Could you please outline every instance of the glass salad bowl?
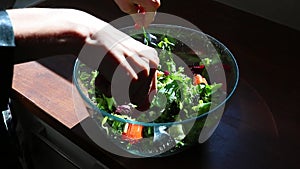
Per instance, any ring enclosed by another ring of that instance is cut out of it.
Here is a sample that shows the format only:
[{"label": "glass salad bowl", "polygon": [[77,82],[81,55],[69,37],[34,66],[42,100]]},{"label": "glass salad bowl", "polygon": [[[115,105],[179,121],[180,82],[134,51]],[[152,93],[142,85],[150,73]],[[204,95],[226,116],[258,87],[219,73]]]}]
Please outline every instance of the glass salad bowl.
[{"label": "glass salad bowl", "polygon": [[[237,63],[233,55],[228,48],[215,38],[197,30],[175,25],[154,24],[145,29],[136,29],[133,27],[127,27],[120,30],[137,40],[156,49],[158,52],[160,60],[160,64],[156,71],[157,79],[157,91],[150,100],[150,105],[147,110],[139,111],[134,103],[128,102],[118,102],[114,99],[114,95],[108,96],[100,91],[97,84],[105,82],[96,82],[100,72],[98,68],[94,66],[89,66],[79,57],[75,63],[73,75],[73,81],[75,88],[83,102],[85,107],[94,123],[96,123],[99,130],[113,146],[135,157],[155,157],[168,156],[180,152],[197,144],[207,141],[216,129],[226,107],[237,86],[239,78],[239,72]],[[103,147],[107,150],[116,154],[120,153],[111,148]]]}]

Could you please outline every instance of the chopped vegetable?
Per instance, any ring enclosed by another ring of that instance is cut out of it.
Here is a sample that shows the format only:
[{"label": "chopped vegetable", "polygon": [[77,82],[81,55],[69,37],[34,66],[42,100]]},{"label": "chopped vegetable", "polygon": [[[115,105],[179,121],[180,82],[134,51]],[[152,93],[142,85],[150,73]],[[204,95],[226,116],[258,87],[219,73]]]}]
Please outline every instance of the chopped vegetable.
[{"label": "chopped vegetable", "polygon": [[124,130],[122,134],[124,136],[123,138],[127,140],[138,140],[144,137],[142,136],[143,126],[135,124],[132,124],[126,123],[126,126],[125,124]]},{"label": "chopped vegetable", "polygon": [[203,77],[199,74],[194,74],[193,83],[194,85],[198,85],[202,83],[204,83],[205,85],[209,85],[208,84],[205,78]]}]

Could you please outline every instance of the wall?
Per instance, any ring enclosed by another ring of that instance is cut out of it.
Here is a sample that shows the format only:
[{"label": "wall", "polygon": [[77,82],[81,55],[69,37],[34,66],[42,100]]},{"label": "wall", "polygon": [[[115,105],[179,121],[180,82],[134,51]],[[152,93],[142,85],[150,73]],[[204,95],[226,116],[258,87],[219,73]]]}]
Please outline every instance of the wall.
[{"label": "wall", "polygon": [[[273,21],[287,26],[298,30],[300,31],[300,0],[214,0],[225,4],[251,13],[265,18]],[[30,4],[32,5],[36,3],[42,1],[46,1],[44,0],[16,0],[15,8],[27,6]]]},{"label": "wall", "polygon": [[214,0],[220,2],[233,7],[249,12],[273,21],[287,26],[296,29],[300,31],[300,0]]}]

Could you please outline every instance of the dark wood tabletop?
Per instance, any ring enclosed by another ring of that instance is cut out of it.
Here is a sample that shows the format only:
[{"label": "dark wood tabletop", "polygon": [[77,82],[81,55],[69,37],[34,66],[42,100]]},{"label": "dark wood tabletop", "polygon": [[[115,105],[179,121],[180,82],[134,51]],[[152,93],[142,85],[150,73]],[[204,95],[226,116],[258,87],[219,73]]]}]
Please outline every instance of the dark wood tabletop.
[{"label": "dark wood tabletop", "polygon": [[[191,22],[204,32],[216,38],[229,48],[236,58],[240,71],[240,80],[236,91],[215,132],[207,142],[176,155],[160,158],[143,158],[139,159],[122,157],[105,152],[86,136],[81,126],[82,123],[89,123],[90,119],[86,113],[79,113],[75,110],[73,96],[72,72],[76,56],[55,56],[35,61],[15,65],[15,69],[13,85],[15,98],[21,101],[23,107],[37,116],[82,148],[111,168],[137,169],[142,168],[146,169],[155,168],[177,168],[242,169],[287,169],[300,168],[298,159],[300,152],[300,111],[299,107],[300,95],[299,69],[300,57],[298,50],[299,46],[300,32],[287,27],[212,1],[185,0],[183,5],[172,1],[163,1],[159,11],[179,16]],[[98,0],[82,1],[64,1],[50,0],[39,5],[43,7],[69,7],[81,9],[91,13],[107,21],[111,21],[124,15],[111,1],[107,0],[103,2]]]}]

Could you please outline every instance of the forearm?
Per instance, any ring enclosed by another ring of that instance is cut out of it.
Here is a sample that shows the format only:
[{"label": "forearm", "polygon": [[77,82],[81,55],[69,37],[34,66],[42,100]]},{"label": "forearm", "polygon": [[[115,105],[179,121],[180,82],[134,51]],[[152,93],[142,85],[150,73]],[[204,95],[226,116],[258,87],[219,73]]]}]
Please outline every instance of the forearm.
[{"label": "forearm", "polygon": [[107,24],[104,22],[84,12],[71,9],[59,9],[37,8],[26,8],[24,9],[19,9],[7,10],[11,20],[14,30],[16,47],[15,52],[15,63],[23,62],[38,59],[43,57],[47,57],[52,55],[67,54],[77,55],[86,41],[95,33]]}]

